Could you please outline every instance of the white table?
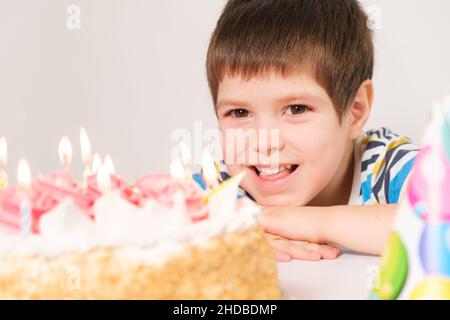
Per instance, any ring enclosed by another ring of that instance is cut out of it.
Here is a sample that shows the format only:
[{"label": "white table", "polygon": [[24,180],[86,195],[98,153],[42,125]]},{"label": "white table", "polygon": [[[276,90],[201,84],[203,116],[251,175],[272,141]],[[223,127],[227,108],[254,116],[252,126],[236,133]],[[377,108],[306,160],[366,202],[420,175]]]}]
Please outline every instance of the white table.
[{"label": "white table", "polygon": [[370,256],[347,252],[344,252],[337,260],[305,261],[294,260],[286,263],[278,263],[278,269],[280,284],[283,291],[284,299],[368,299],[370,291],[370,285],[373,281],[378,269],[380,262],[380,257]]}]

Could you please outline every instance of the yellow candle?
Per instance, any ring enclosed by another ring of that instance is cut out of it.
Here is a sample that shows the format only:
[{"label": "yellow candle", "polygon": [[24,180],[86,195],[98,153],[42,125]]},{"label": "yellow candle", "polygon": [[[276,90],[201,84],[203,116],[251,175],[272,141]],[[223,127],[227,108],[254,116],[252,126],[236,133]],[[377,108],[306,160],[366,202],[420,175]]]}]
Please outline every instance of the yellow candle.
[{"label": "yellow candle", "polygon": [[237,192],[240,183],[244,177],[246,172],[242,171],[234,176],[229,178],[222,183],[216,188],[208,192],[208,193],[205,198],[205,202],[208,203],[211,198],[216,196],[220,196],[223,193],[232,189],[233,192],[237,194]]}]

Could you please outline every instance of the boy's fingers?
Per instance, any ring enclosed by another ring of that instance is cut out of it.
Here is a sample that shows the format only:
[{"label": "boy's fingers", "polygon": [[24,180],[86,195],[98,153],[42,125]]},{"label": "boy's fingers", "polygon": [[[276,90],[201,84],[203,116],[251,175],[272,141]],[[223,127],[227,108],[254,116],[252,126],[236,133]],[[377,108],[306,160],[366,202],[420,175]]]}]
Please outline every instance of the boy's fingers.
[{"label": "boy's fingers", "polygon": [[274,248],[272,248],[275,259],[279,262],[288,262],[292,260],[291,256],[288,254],[282,252]]},{"label": "boy's fingers", "polygon": [[272,248],[275,259],[280,262],[287,262],[292,260],[291,256],[285,251],[286,249],[285,245],[283,243],[285,240],[282,239],[273,235],[267,234],[266,233],[266,237]]},{"label": "boy's fingers", "polygon": [[320,252],[308,249],[306,246],[301,245],[297,245],[290,243],[288,245],[288,251],[291,257],[295,259],[308,260],[313,260],[313,261],[322,259],[321,258],[321,254]]},{"label": "boy's fingers", "polygon": [[280,252],[282,252],[286,254],[288,254],[288,241],[280,238],[269,237],[269,242],[274,249]]},{"label": "boy's fingers", "polygon": [[292,243],[296,245],[301,245],[313,251],[316,251],[321,253],[321,246],[318,244],[305,241],[291,240],[290,239],[291,243]]},{"label": "boy's fingers", "polygon": [[291,240],[285,239],[273,234],[266,233],[266,238],[271,245],[274,252],[275,260],[284,262],[289,261],[292,259],[311,260],[330,259],[334,259],[338,257],[340,253],[340,249],[327,245],[321,245],[304,241]]},{"label": "boy's fingers", "polygon": [[321,247],[322,252],[321,253],[323,258],[326,259],[336,259],[340,254],[340,249],[327,245],[321,245],[322,249]]},{"label": "boy's fingers", "polygon": [[291,241],[294,243],[298,243],[299,245],[303,245],[307,248],[311,250],[319,252],[324,259],[334,259],[338,257],[340,253],[339,249],[328,245],[322,244],[318,244],[302,241]]},{"label": "boy's fingers", "polygon": [[295,259],[304,260],[320,260],[321,256],[320,252],[311,250],[307,248],[303,245],[290,243],[290,241],[278,238],[278,239],[274,238],[270,243],[275,249],[285,254],[288,254],[291,258]]}]

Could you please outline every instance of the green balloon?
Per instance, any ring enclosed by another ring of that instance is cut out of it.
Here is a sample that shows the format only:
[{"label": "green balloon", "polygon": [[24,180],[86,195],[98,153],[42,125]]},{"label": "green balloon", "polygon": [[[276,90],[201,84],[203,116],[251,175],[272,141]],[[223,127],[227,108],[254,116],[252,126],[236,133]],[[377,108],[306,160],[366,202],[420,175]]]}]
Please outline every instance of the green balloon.
[{"label": "green balloon", "polygon": [[406,249],[402,241],[397,233],[393,232],[391,236],[386,249],[383,255],[378,285],[374,290],[374,294],[381,299],[386,300],[392,300],[398,297],[402,290],[406,280],[408,272],[408,258]]}]

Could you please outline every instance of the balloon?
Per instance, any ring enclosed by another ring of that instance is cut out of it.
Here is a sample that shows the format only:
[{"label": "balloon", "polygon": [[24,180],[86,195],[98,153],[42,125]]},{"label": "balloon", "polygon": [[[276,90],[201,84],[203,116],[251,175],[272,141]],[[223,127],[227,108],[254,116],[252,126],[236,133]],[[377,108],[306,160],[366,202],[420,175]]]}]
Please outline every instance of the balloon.
[{"label": "balloon", "polygon": [[450,223],[430,223],[426,224],[420,240],[420,258],[425,271],[428,273],[445,275],[450,277]]},{"label": "balloon", "polygon": [[410,299],[416,300],[420,299],[425,300],[425,299],[430,300],[450,300],[450,278],[442,277],[438,276],[434,276],[425,279],[413,290],[410,296]]},{"label": "balloon", "polygon": [[404,285],[408,272],[408,259],[406,249],[402,241],[396,232],[393,232],[389,241],[381,263],[380,278],[379,287],[374,290],[375,295],[384,300],[389,300],[396,299],[399,295]]}]

